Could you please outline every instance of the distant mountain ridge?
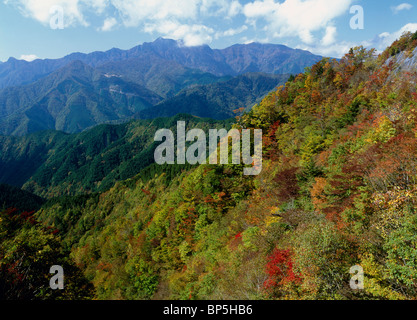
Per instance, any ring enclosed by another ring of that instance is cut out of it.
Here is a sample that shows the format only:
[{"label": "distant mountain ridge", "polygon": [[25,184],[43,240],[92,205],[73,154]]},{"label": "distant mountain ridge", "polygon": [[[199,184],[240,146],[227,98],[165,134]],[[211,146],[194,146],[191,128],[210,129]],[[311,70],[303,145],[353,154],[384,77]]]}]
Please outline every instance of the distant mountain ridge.
[{"label": "distant mountain ridge", "polygon": [[283,45],[253,43],[249,44],[239,44],[223,49],[212,49],[208,46],[188,47],[181,45],[182,42],[160,38],[153,42],[140,45],[128,50],[123,50],[114,48],[105,52],[95,52],[87,54],[81,53],[73,53],[60,59],[40,59],[30,62],[11,58],[0,65],[0,88],[23,85],[33,82],[55,71],[73,61],[78,60],[94,68],[99,67],[101,71],[106,71],[106,64],[118,62],[134,58],[141,58],[147,55],[157,58],[176,62],[186,67],[211,73],[218,76],[228,75],[233,76],[250,72],[260,72],[278,74],[303,72],[305,67],[314,64],[322,58],[307,51],[292,49]]},{"label": "distant mountain ridge", "polygon": [[286,46],[254,43],[245,45],[236,45],[222,50],[212,49],[208,46],[186,47],[179,41],[169,40],[161,38],[151,43],[145,43],[129,50],[112,49],[106,52],[94,52],[89,54],[73,53],[61,59],[28,62],[11,58],[0,66],[0,134],[21,136],[33,132],[47,130],[57,130],[69,133],[76,133],[103,123],[118,123],[136,118],[143,119],[172,116],[179,113],[185,113],[200,117],[209,117],[215,119],[224,119],[234,116],[233,110],[241,108],[248,109],[279,85],[285,83],[290,74],[299,73],[322,58],[306,51],[291,49]]}]

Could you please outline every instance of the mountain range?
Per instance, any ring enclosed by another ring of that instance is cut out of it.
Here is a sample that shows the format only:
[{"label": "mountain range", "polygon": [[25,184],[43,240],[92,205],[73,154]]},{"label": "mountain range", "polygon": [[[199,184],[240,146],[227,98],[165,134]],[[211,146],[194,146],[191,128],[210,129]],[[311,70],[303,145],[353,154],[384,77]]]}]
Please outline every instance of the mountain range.
[{"label": "mountain range", "polygon": [[153,118],[163,116],[172,116],[181,112],[201,117],[211,117],[217,119],[225,119],[234,116],[234,110],[241,108],[248,109],[258,102],[269,92],[287,80],[290,74],[299,73],[322,58],[305,51],[291,49],[286,46],[254,43],[245,45],[236,45],[222,50],[212,49],[208,46],[186,47],[176,40],[159,39],[154,42],[144,44],[128,50],[113,49],[106,52],[96,52],[88,54],[74,53],[60,59],[50,59],[27,62],[11,58],[0,66],[0,135],[24,135],[28,133],[45,130],[58,130],[70,133],[80,132],[99,124],[124,121],[134,118]]},{"label": "mountain range", "polygon": [[[128,50],[123,50],[114,48],[105,52],[95,52],[87,54],[79,53],[73,53],[61,59],[40,59],[30,62],[11,58],[6,62],[0,64],[0,89],[7,87],[24,85],[35,81],[63,67],[73,61],[79,60],[92,67],[97,68],[106,73],[115,69],[117,73],[123,65],[139,61],[143,62],[142,68],[154,69],[156,64],[170,62],[175,65],[210,73],[219,76],[234,76],[250,72],[258,72],[278,74],[303,72],[305,67],[313,64],[322,58],[306,51],[297,49],[292,49],[283,45],[253,43],[247,44],[239,44],[223,49],[212,49],[208,46],[187,47],[182,45],[180,41],[160,38],[153,42],[140,45]],[[135,70],[131,70],[127,78],[137,79]]]}]

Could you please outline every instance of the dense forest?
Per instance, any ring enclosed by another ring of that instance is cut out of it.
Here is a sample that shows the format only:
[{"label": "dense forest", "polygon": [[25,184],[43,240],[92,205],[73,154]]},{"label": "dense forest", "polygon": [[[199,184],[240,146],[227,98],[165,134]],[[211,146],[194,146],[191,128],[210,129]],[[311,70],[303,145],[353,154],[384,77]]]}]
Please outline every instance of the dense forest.
[{"label": "dense forest", "polygon": [[218,121],[198,118],[190,115],[180,114],[170,118],[150,120],[138,120],[119,125],[101,125],[78,134],[66,134],[54,131],[38,132],[22,137],[0,136],[0,182],[6,183],[23,188],[25,190],[46,198],[57,197],[64,195],[75,195],[108,190],[115,182],[131,178],[154,163],[154,151],[158,144],[154,139],[155,133],[158,129],[167,128],[176,131],[177,121],[185,121],[187,130],[196,127],[206,130],[217,128],[230,128],[234,120]]},{"label": "dense forest", "polygon": [[[237,117],[233,126],[238,129],[263,129],[263,170],[259,176],[243,176],[243,165],[203,165],[185,168],[177,166],[159,167],[154,164],[135,176],[116,183],[107,190],[89,194],[49,199],[33,214],[7,209],[0,214],[0,269],[1,277],[0,296],[11,298],[10,287],[18,287],[21,296],[37,299],[61,298],[66,299],[326,299],[417,299],[417,112],[416,71],[406,70],[403,62],[416,54],[417,34],[406,33],[380,56],[362,47],[353,48],[340,60],[324,59],[290,79],[242,116]],[[53,297],[50,291],[36,287],[45,273],[26,272],[25,266],[57,264],[61,262],[69,271],[67,296]],[[352,290],[349,285],[351,266],[360,265],[365,273],[364,290]]]}]

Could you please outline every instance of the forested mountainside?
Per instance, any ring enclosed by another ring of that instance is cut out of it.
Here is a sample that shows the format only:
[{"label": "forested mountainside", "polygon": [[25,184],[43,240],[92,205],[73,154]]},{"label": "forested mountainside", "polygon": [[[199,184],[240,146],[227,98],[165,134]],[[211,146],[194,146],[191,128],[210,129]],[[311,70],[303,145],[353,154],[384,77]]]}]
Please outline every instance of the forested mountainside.
[{"label": "forested mountainside", "polygon": [[[76,195],[107,190],[117,181],[125,180],[133,177],[147,167],[154,163],[154,151],[158,144],[154,140],[155,132],[159,129],[169,129],[176,133],[177,121],[185,121],[187,130],[197,127],[205,130],[219,128],[230,128],[233,120],[218,121],[199,118],[189,115],[178,115],[171,118],[148,120],[138,120],[119,125],[102,125],[78,134],[66,134],[54,131],[38,132],[22,137],[0,136],[0,183],[5,183],[17,186],[41,196],[49,198],[65,195]],[[173,168],[167,167],[168,172]]]},{"label": "forested mountainside", "polygon": [[[211,117],[217,119],[231,118],[235,115],[234,110],[241,108],[247,109],[251,107],[273,89],[287,80],[289,75],[246,74],[229,80],[216,77],[210,74],[198,74],[194,81],[190,78],[183,79],[166,77],[166,72],[158,75],[160,80],[152,85],[145,84],[157,92],[154,86],[159,88],[160,93],[164,96],[171,90],[171,83],[179,86],[178,90],[184,87],[188,82],[189,89],[185,89],[170,99],[165,99],[144,86],[131,82],[125,82],[120,76],[103,74],[79,61],[75,61],[44,78],[32,84],[22,87],[6,88],[0,92],[0,134],[22,136],[29,133],[47,130],[58,130],[70,133],[77,133],[99,124],[117,121],[127,121],[134,118],[143,118],[150,119],[166,116],[173,116],[179,113],[186,113],[201,117]],[[197,84],[216,82],[215,84]],[[153,82],[158,74],[154,74]]]},{"label": "forested mountainside", "polygon": [[[240,165],[201,165],[170,176],[156,170],[149,181],[138,176],[116,184],[105,192],[90,195],[49,200],[34,216],[40,223],[33,226],[28,222],[8,238],[17,240],[48,227],[56,233],[54,238],[82,274],[68,281],[73,289],[85,280],[94,286],[94,290],[74,291],[73,296],[103,299],[415,299],[417,295],[417,217],[416,212],[417,190],[417,117],[416,68],[402,73],[403,60],[400,55],[411,57],[417,44],[417,34],[408,33],[379,56],[361,47],[352,49],[341,61],[324,59],[272,92],[249,112],[238,118],[234,126],[238,129],[257,128],[263,130],[263,170],[259,176],[244,176]],[[0,253],[10,258],[1,260],[0,266],[7,284],[15,277],[20,285],[23,270],[13,265],[13,257],[20,256],[27,248],[12,246],[10,240],[1,245]],[[363,268],[365,277],[364,290],[352,290],[349,286],[351,267],[357,265]],[[47,246],[41,241],[32,244],[33,252],[43,252]],[[35,298],[50,298],[42,292],[33,292],[30,288],[26,291]],[[3,213],[0,228],[7,228],[7,213]],[[47,228],[43,237],[52,237]],[[26,259],[37,259],[37,255],[28,255]]]},{"label": "forested mountainside", "polygon": [[[76,300],[93,299],[95,295],[95,290],[91,282],[86,279],[81,269],[76,266],[70,255],[70,250],[64,247],[57,230],[41,225],[34,216],[34,211],[39,209],[40,204],[44,202],[41,198],[34,196],[15,187],[0,184],[0,199],[3,205],[0,210],[0,300],[31,300],[35,299],[68,300]],[[66,290],[51,290],[49,286],[49,268],[56,264],[65,268],[67,283]],[[12,206],[7,209],[3,206]]]},{"label": "forested mountainside", "polygon": [[128,118],[137,112],[158,103],[164,99],[142,86],[131,83],[127,83],[116,77],[107,77],[96,73],[94,69],[79,61],[75,61],[50,75],[32,84],[22,87],[14,87],[5,89],[0,92],[0,133],[8,135],[20,135],[45,130],[58,130],[70,133],[79,132],[89,127],[108,121]]},{"label": "forested mountainside", "polygon": [[2,210],[10,208],[14,208],[18,210],[25,211],[36,211],[40,209],[41,205],[45,203],[45,200],[40,197],[33,194],[29,192],[22,190],[17,187],[12,186],[3,184],[0,184],[0,207]]},{"label": "forested mountainside", "polygon": [[216,119],[228,119],[236,116],[236,110],[240,109],[245,110],[249,110],[254,104],[259,102],[274,88],[279,84],[284,84],[290,75],[273,75],[254,73],[250,73],[233,78],[229,80],[207,85],[199,85],[184,89],[171,99],[166,100],[154,106],[138,112],[136,117],[142,119],[151,119],[161,117],[170,117],[180,113],[185,113],[200,117]]}]

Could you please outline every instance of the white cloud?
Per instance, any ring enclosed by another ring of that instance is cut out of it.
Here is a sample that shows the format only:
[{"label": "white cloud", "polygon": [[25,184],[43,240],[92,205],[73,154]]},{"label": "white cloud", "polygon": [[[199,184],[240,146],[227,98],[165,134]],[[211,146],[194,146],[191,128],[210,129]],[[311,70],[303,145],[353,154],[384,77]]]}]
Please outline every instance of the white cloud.
[{"label": "white cloud", "polygon": [[370,47],[377,49],[380,53],[384,50],[389,46],[396,40],[400,38],[405,32],[416,32],[417,30],[417,23],[410,23],[405,25],[399,30],[391,33],[387,32],[384,32],[380,34],[375,38],[372,40],[368,41],[364,43],[367,47],[372,48]]},{"label": "white cloud", "polygon": [[[230,0],[201,0],[200,11],[200,13],[204,16],[225,16],[227,13],[229,9],[230,3],[229,5]],[[200,0],[194,0],[197,4]]]},{"label": "white cloud", "polygon": [[119,11],[122,16],[126,26],[138,26],[147,21],[156,21],[163,22],[172,19],[196,19],[198,15],[199,9],[198,5],[201,1],[189,0],[151,0],[153,1],[145,0],[111,0],[112,5]]},{"label": "white cloud", "polygon": [[33,61],[37,59],[39,59],[39,57],[37,57],[37,56],[33,54],[28,54],[30,55],[21,55],[19,59],[20,60],[24,60],[29,62]]},{"label": "white cloud", "polygon": [[413,33],[417,31],[417,23],[410,23],[405,25],[400,29],[392,33],[388,32],[384,32],[380,34],[373,39],[364,41],[356,42],[351,42],[343,41],[335,42],[330,45],[325,40],[328,36],[329,39],[333,38],[330,36],[332,33],[331,29],[328,29],[325,36],[322,41],[316,44],[306,45],[300,45],[296,47],[296,48],[310,51],[315,54],[333,57],[340,58],[348,52],[350,48],[355,47],[361,45],[369,49],[374,48],[380,53],[384,51],[388,47],[396,40],[400,38],[405,32],[411,32]]},{"label": "white cloud", "polygon": [[330,41],[334,35],[335,29],[326,29],[333,24],[333,20],[338,17],[348,12],[353,0],[340,0],[336,1],[332,0],[286,0],[283,2],[276,2],[273,0],[258,0],[244,5],[243,12],[248,20],[254,20],[263,19],[266,21],[268,30],[277,38],[290,37],[298,36],[303,43],[312,45],[315,41],[313,33],[322,30],[328,31],[328,36],[326,41]]},{"label": "white cloud", "polygon": [[[202,19],[206,17],[221,16],[234,16],[238,14],[242,7],[237,0],[231,2],[228,0],[155,0],[151,1],[147,0],[110,0],[112,4],[120,13],[126,26],[140,27],[143,26],[146,33],[158,33],[165,37],[177,40],[184,40],[185,46],[194,46],[211,43],[216,34],[215,30],[201,23]],[[234,33],[231,29],[226,34]]]},{"label": "white cloud", "polygon": [[248,28],[246,25],[241,26],[243,27],[237,28],[231,28],[225,31],[217,32],[216,35],[216,39],[223,37],[231,37],[241,33],[249,29]]},{"label": "white cloud", "polygon": [[64,14],[64,27],[76,25],[90,26],[87,17],[92,13],[97,16],[107,13],[111,10],[115,10],[117,16],[106,19],[102,26],[96,28],[97,30],[106,31],[112,30],[117,23],[116,17],[119,16],[124,26],[129,27],[137,27],[147,32],[158,32],[165,36],[171,36],[176,39],[183,35],[185,44],[193,45],[206,43],[210,43],[215,32],[212,28],[203,25],[202,20],[207,17],[218,16],[236,16],[242,8],[238,0],[231,1],[225,0],[112,0],[2,0],[7,4],[16,6],[22,14],[38,21],[47,26],[53,16],[50,12],[51,8],[57,6],[62,7]]},{"label": "white cloud", "polygon": [[86,26],[88,25],[81,11],[80,3],[82,2],[86,5],[93,8],[98,5],[100,0],[83,0],[85,1],[75,0],[41,0],[43,1],[35,0],[6,0],[5,4],[15,5],[21,12],[24,16],[33,18],[45,25],[48,25],[54,13],[51,13],[50,9],[57,6],[62,8],[64,13],[64,22],[65,26],[80,24]]},{"label": "white cloud", "polygon": [[336,40],[337,32],[337,28],[334,26],[329,26],[326,28],[326,32],[325,35],[322,40],[322,45],[325,46],[329,46],[333,44]]},{"label": "white cloud", "polygon": [[176,40],[183,40],[184,46],[197,46],[211,43],[213,39],[214,30],[204,25],[192,24],[194,25],[181,24],[176,21],[172,20],[170,21],[164,21],[159,23],[149,24],[145,25],[145,32],[152,33],[157,32],[165,37],[170,38]]},{"label": "white cloud", "polygon": [[259,43],[269,43],[270,41],[268,37],[264,38],[253,38],[249,39],[246,37],[242,37],[241,40],[244,44]]},{"label": "white cloud", "polygon": [[88,1],[83,1],[96,10],[97,10],[98,15],[99,14],[103,13],[105,9],[106,9],[109,4],[109,0],[86,0]]},{"label": "white cloud", "polygon": [[232,1],[229,7],[228,14],[228,16],[229,18],[234,17],[240,13],[243,9],[242,4],[241,6],[240,2],[235,0],[236,1]]},{"label": "white cloud", "polygon": [[117,25],[117,20],[113,17],[105,19],[105,20],[102,27],[98,29],[101,31],[105,31],[103,32],[110,31]]},{"label": "white cloud", "polygon": [[397,6],[395,6],[391,8],[392,10],[395,14],[399,13],[399,12],[404,10],[408,10],[412,9],[413,6],[411,4],[407,3],[403,3]]},{"label": "white cloud", "polygon": [[226,6],[227,0],[122,0],[4,0],[5,4],[16,5],[25,16],[29,16],[44,24],[48,24],[51,17],[50,9],[55,6],[59,6],[63,8],[65,17],[67,21],[64,25],[72,25],[78,23],[88,25],[84,16],[87,11],[93,11],[97,15],[102,14],[105,10],[111,6],[116,9],[123,19],[126,26],[138,26],[147,21],[158,21],[170,19],[197,19],[200,8],[206,10],[208,10],[214,7]]},{"label": "white cloud", "polygon": [[302,45],[296,46],[296,49],[299,49],[306,50],[318,55],[325,56],[323,57],[339,58],[343,57],[346,53],[348,53],[350,48],[357,46],[359,44],[356,44],[351,42],[341,41],[343,42],[334,43],[333,45],[329,46],[325,46],[320,43],[316,45]]},{"label": "white cloud", "polygon": [[243,9],[243,12],[247,18],[257,18],[266,17],[278,8],[280,5],[278,2],[277,5],[274,1],[266,0],[264,1],[254,1],[256,2],[246,4]]}]

